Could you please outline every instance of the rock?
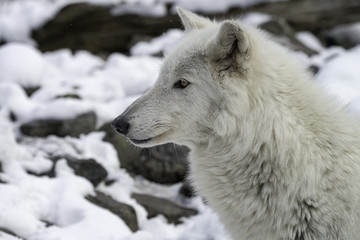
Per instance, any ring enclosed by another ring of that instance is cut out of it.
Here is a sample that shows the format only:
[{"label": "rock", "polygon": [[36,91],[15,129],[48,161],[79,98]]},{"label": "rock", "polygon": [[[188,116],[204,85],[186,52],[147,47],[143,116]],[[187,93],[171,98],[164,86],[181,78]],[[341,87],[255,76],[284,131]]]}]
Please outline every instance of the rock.
[{"label": "rock", "polygon": [[132,14],[116,15],[111,13],[112,9],[115,5],[93,5],[86,3],[78,3],[66,6],[57,13],[57,15],[32,33],[32,37],[38,44],[40,51],[51,51],[63,48],[69,48],[75,51],[80,49],[87,50],[93,53],[103,55],[107,55],[114,52],[119,52],[128,53],[131,45],[142,39],[161,35],[165,31],[172,28],[176,28],[181,26],[180,22],[177,16],[170,14],[160,18],[145,16],[139,16]]},{"label": "rock", "polygon": [[295,51],[299,51],[303,52],[309,56],[313,55],[318,53],[318,52],[306,46],[295,37],[295,30],[283,19],[277,18],[275,18],[271,20],[260,25],[259,27],[273,35],[275,41]]},{"label": "rock", "polygon": [[69,167],[73,169],[75,174],[79,176],[83,177],[87,179],[96,187],[100,183],[106,179],[108,174],[106,170],[102,165],[98,163],[93,159],[79,159],[69,155],[59,155],[55,156],[51,156],[50,159],[54,162],[50,170],[44,172],[38,173],[28,170],[25,171],[29,174],[39,177],[47,176],[51,178],[56,177],[55,168],[56,164],[59,159],[65,159]]},{"label": "rock", "polygon": [[318,74],[317,73],[320,71],[320,67],[316,65],[312,65],[308,67],[308,71],[312,73],[314,76]]},{"label": "rock", "polygon": [[62,159],[66,157],[62,156],[49,156],[49,158],[53,163],[51,168],[47,171],[42,172],[38,173],[27,169],[26,171],[27,173],[35,176],[40,177],[46,176],[50,178],[54,178],[56,176],[55,169],[56,164],[59,159]]},{"label": "rock", "polygon": [[[6,240],[7,239],[16,239],[21,240],[24,238],[21,238],[13,232],[12,231],[2,227],[0,227],[0,239]],[[10,236],[12,237],[7,237]]]},{"label": "rock", "polygon": [[81,99],[81,98],[78,94],[72,93],[68,93],[70,94],[65,94],[56,96],[55,99],[66,98],[77,99]]},{"label": "rock", "polygon": [[134,233],[138,230],[139,230],[136,213],[133,207],[129,205],[122,203],[118,202],[111,197],[102,193],[98,191],[96,191],[96,196],[87,196],[86,199],[98,206],[106,209],[113,213],[122,219],[128,226]]},{"label": "rock", "polygon": [[132,196],[137,202],[145,208],[148,213],[148,218],[154,217],[160,214],[164,216],[168,221],[170,223],[178,224],[182,222],[181,219],[183,217],[188,217],[193,216],[198,214],[197,210],[180,206],[166,199],[155,197],[148,195],[134,193]]},{"label": "rock", "polygon": [[140,160],[142,160],[140,167],[143,176],[148,179],[152,179],[156,182],[161,183],[174,183],[178,182],[183,181],[187,173],[188,166],[186,162],[189,150],[183,146],[175,145],[170,143],[168,144],[160,145],[152,148],[146,149],[142,151],[142,155]]},{"label": "rock", "polygon": [[96,116],[94,112],[87,112],[89,113],[81,114],[74,118],[70,119],[44,119],[34,120],[30,122],[24,124],[20,126],[20,130],[24,135],[36,137],[45,137],[50,135],[54,135],[62,137],[67,136],[78,137],[82,134],[86,134],[91,132],[95,130],[96,122]]},{"label": "rock", "polygon": [[95,187],[101,182],[106,179],[106,178],[108,174],[106,170],[102,165],[98,163],[93,159],[77,159],[73,157],[69,156],[65,156],[66,161],[67,159],[67,164],[74,170],[75,174],[83,177],[89,180]]},{"label": "rock", "polygon": [[180,194],[188,198],[191,198],[197,195],[195,190],[188,181],[184,181],[184,183],[180,189],[179,192]]},{"label": "rock", "polygon": [[114,179],[109,179],[105,180],[104,184],[107,186],[110,186],[116,182],[116,180]]},{"label": "rock", "polygon": [[45,227],[50,227],[55,225],[55,224],[46,220],[41,220],[41,223],[42,221],[45,225]]},{"label": "rock", "polygon": [[[3,172],[1,160],[0,162],[0,173],[2,173]],[[0,184],[2,184],[7,183],[1,179],[1,176],[0,179]]]},{"label": "rock", "polygon": [[105,131],[106,135],[104,140],[113,144],[117,152],[121,167],[126,169],[129,172],[135,175],[140,175],[153,182],[169,184],[180,182],[185,178],[188,168],[186,162],[186,160],[189,150],[185,147],[172,144],[168,144],[146,149],[141,149],[134,146],[126,140],[126,138],[117,133],[111,128],[110,123],[107,123],[100,128],[100,131]]},{"label": "rock", "polygon": [[17,117],[15,113],[12,111],[10,111],[9,117],[12,122],[16,122],[17,121]]},{"label": "rock", "polygon": [[321,35],[331,47],[333,45],[338,45],[344,47],[342,48],[348,49],[352,48],[359,44],[360,44],[360,24],[359,22],[355,24],[345,25],[341,25],[329,30],[326,30],[321,33]]},{"label": "rock", "polygon": [[26,171],[27,173],[31,175],[33,175],[39,177],[48,176],[50,178],[54,178],[55,176],[55,163],[49,171],[47,171],[39,173],[33,172],[35,171],[27,170]]},{"label": "rock", "polygon": [[[351,23],[360,21],[360,1],[354,0],[356,1],[333,0],[330,5],[328,0],[292,0],[290,1],[282,1],[265,4],[256,5],[246,9],[245,11],[259,12],[268,14],[285,19],[291,26],[298,30],[317,31],[321,29],[328,29],[341,24]],[[235,14],[237,9],[232,9],[229,13]]]},{"label": "rock", "polygon": [[[41,51],[51,51],[63,48],[69,48],[74,51],[83,49],[99,55],[105,55],[115,52],[129,53],[129,49],[137,42],[158,36],[172,28],[182,28],[179,18],[170,11],[172,7],[170,2],[167,7],[168,11],[164,16],[154,17],[144,16],[132,14],[123,14],[119,15],[111,14],[111,10],[115,5],[100,6],[102,5],[93,5],[86,3],[78,3],[66,6],[58,12],[56,16],[40,27],[32,32],[32,36],[37,43]],[[346,24],[360,21],[360,1],[356,1],[333,0],[330,5],[328,0],[294,0],[290,1],[281,1],[259,4],[248,7],[234,7],[229,9],[226,13],[222,12],[212,13],[200,13],[206,16],[219,19],[238,18],[242,14],[250,12],[259,12],[275,16],[284,19],[293,27],[297,30],[305,30],[315,32],[325,29],[329,29],[341,24]],[[123,3],[125,8],[127,3]]]},{"label": "rock", "polygon": [[41,88],[38,86],[27,86],[23,88],[25,89],[24,90],[28,97],[29,97],[35,92]]}]

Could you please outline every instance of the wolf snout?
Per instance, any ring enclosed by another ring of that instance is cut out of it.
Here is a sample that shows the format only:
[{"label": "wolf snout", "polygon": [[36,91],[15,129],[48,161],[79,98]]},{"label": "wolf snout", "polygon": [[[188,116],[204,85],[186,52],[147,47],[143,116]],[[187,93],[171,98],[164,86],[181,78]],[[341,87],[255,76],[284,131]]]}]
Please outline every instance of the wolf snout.
[{"label": "wolf snout", "polygon": [[127,119],[121,116],[120,116],[115,119],[114,120],[111,125],[114,130],[119,133],[123,135],[126,135],[128,133],[130,126],[130,124]]}]

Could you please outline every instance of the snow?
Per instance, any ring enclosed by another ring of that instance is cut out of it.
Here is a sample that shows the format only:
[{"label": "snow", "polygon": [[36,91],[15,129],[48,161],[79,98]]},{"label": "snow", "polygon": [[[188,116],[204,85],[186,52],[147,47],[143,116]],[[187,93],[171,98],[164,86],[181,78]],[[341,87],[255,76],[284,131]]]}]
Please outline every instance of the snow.
[{"label": "snow", "polygon": [[0,72],[1,70],[0,82],[7,81],[13,81],[27,87],[36,86],[41,84],[42,79],[42,75],[45,69],[43,57],[39,51],[33,47],[22,44],[16,43],[9,43],[0,49]]},{"label": "snow", "polygon": [[130,49],[130,51],[131,55],[135,56],[142,55],[152,55],[157,54],[163,52],[164,54],[168,53],[171,48],[176,42],[180,40],[183,35],[182,31],[178,29],[172,29],[167,32],[158,37],[157,37],[153,39],[149,42],[139,42],[134,46]]},{"label": "snow", "polygon": [[113,15],[134,14],[153,17],[158,17],[166,15],[167,11],[165,4],[163,3],[152,1],[142,1],[138,2],[129,2],[128,4],[124,5],[119,5],[114,7],[111,12]]},{"label": "snow", "polygon": [[345,104],[349,104],[356,99],[360,98],[360,71],[359,67],[360,59],[360,45],[344,53],[339,56],[332,59],[325,64],[321,69],[317,77],[317,81],[325,86],[325,87],[330,93],[334,95]]},{"label": "snow", "polygon": [[252,26],[257,27],[262,24],[271,20],[271,16],[263,13],[251,12],[253,13],[248,13],[241,16],[240,18],[241,22],[245,23]]},{"label": "snow", "polygon": [[346,25],[342,25],[338,26],[333,29],[332,29],[326,34],[330,37],[332,37],[338,41],[348,41],[352,43],[360,42],[360,22],[356,22],[358,23],[354,23]]},{"label": "snow", "polygon": [[[147,43],[142,41],[131,49],[131,57],[115,53],[104,59],[85,51],[71,52],[68,48],[50,52],[40,53],[29,36],[30,29],[40,25],[64,5],[75,0],[59,0],[55,1],[29,1],[13,3],[2,6],[0,17],[0,37],[10,42],[0,46],[0,160],[2,170],[0,178],[0,240],[20,239],[2,231],[7,229],[23,239],[36,240],[58,239],[63,240],[79,239],[96,240],[100,239],[133,240],[209,240],[229,240],[215,213],[205,205],[200,197],[188,199],[178,194],[181,184],[163,185],[153,183],[139,177],[130,176],[125,170],[120,168],[117,153],[111,144],[103,141],[104,132],[94,132],[75,138],[50,136],[43,138],[24,137],[19,134],[18,128],[21,123],[36,119],[59,118],[69,118],[88,111],[94,111],[99,119],[98,126],[110,121],[120,113],[132,102],[151,87],[156,80],[163,58],[152,56],[161,53],[167,53],[179,40],[183,35],[182,30],[172,29]],[[360,45],[348,50],[338,47],[324,48],[321,44],[311,33],[301,32],[295,36],[302,42],[320,53],[311,57],[303,57],[305,64],[320,66],[320,71],[314,79],[360,117]],[[183,223],[178,225],[168,224],[163,216],[147,219],[147,211],[130,196],[134,192],[143,193],[165,198],[183,206],[195,208],[199,211],[198,215],[185,219]],[[102,183],[95,188],[88,180],[75,175],[74,171],[68,166],[65,159],[59,159],[55,166],[56,177],[38,177],[28,172],[39,174],[50,170],[52,166],[51,156],[64,156],[69,155],[82,159],[93,158],[108,171],[108,179],[115,180],[114,184],[108,186]],[[107,194],[116,200],[133,206],[137,214],[140,230],[134,234],[122,220],[110,212],[87,201],[84,197],[95,193],[95,189]],[[237,4],[252,4],[260,1],[220,1],[213,5],[206,1],[173,1],[192,10],[214,11],[215,7],[222,10]],[[241,19],[250,24],[257,25],[269,19],[269,16],[262,14],[247,14]],[[161,4],[168,1],[147,0],[140,3],[144,6],[159,5],[153,14],[162,14]],[[23,87],[40,87],[33,95],[27,96]],[[120,3],[120,0],[91,0],[97,4]],[[76,94],[80,99],[60,98],[68,94]],[[117,14],[123,11],[134,11],[130,8],[121,10],[120,5]],[[16,121],[10,120],[10,112],[17,117]],[[141,4],[136,1],[126,0],[135,6]]]},{"label": "snow", "polygon": [[312,33],[308,32],[299,32],[295,34],[295,37],[300,41],[306,46],[316,51],[320,52],[324,50],[324,48],[321,43]]},{"label": "snow", "polygon": [[[32,46],[18,43],[10,43],[0,47],[0,90],[0,103],[16,114],[20,121],[24,122],[36,119],[49,118],[70,118],[82,113],[92,110],[102,117],[98,123],[100,125],[114,118],[114,113],[123,111],[127,105],[151,87],[156,80],[161,63],[161,59],[157,57],[145,56],[128,57],[117,53],[112,54],[106,61],[85,51],[80,51],[73,54],[68,50],[59,50],[54,52],[42,54]],[[41,88],[30,97],[26,95],[22,87],[36,86]],[[67,94],[75,94],[82,99],[58,98]],[[19,58],[26,61],[19,61]]]},{"label": "snow", "polygon": [[196,1],[190,0],[174,0],[175,5],[193,11],[200,11],[208,13],[225,12],[232,7],[247,7],[267,2],[275,2],[280,0],[227,0],[217,1],[216,4],[211,3],[207,0],[200,0]]},{"label": "snow", "polygon": [[4,2],[0,4],[0,39],[3,39],[9,41],[26,42],[32,44],[36,44],[30,37],[30,30],[40,26],[47,20],[51,18],[60,8],[63,4],[58,1],[54,4],[50,1],[21,0],[23,1]]}]

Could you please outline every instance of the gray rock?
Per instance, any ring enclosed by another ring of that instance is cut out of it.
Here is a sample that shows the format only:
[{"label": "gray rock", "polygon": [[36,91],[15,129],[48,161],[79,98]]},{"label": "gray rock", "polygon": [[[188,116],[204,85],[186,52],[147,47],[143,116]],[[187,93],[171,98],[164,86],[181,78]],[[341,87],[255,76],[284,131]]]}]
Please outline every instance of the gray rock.
[{"label": "gray rock", "polygon": [[345,49],[349,49],[354,47],[359,44],[360,44],[360,22],[359,22],[355,24],[343,25],[338,26],[332,29],[323,31],[321,34],[326,41],[327,41],[328,45],[338,45],[344,47]]},{"label": "gray rock", "polygon": [[25,87],[24,88],[25,92],[29,98],[34,92],[35,92],[41,88],[38,86],[27,86]]},{"label": "gray rock", "polygon": [[256,5],[246,9],[248,11],[260,12],[283,18],[293,27],[298,30],[317,31],[321,29],[328,29],[341,24],[351,23],[360,21],[360,1],[356,0],[354,1],[332,0],[330,5],[329,0],[293,0],[289,1],[281,1],[272,3]]},{"label": "gray rock", "polygon": [[137,202],[145,208],[148,213],[148,218],[154,217],[160,214],[164,216],[168,221],[170,223],[178,224],[182,222],[180,218],[193,216],[198,214],[197,210],[180,206],[166,199],[155,197],[149,195],[133,193],[132,196]]},{"label": "gray rock", "polygon": [[153,179],[160,183],[174,183],[179,182],[184,180],[187,172],[188,166],[186,162],[187,160],[187,156],[189,151],[186,147],[172,144],[165,144],[150,148],[142,151],[141,162],[140,168],[144,176],[148,179]]},{"label": "gray rock", "polygon": [[95,130],[96,122],[96,116],[94,112],[87,112],[89,113],[81,114],[74,118],[70,119],[44,119],[34,120],[30,122],[24,124],[20,126],[20,130],[24,135],[38,137],[45,137],[50,135],[54,135],[62,137],[67,136],[78,137],[82,134],[86,134],[91,132]]},{"label": "gray rock", "polygon": [[180,194],[188,198],[191,198],[197,195],[195,190],[193,186],[188,182],[190,181],[184,181],[184,183],[180,189],[179,192]]},{"label": "gray rock", "polygon": [[318,53],[318,52],[308,47],[298,40],[295,36],[295,30],[283,19],[277,18],[275,18],[271,20],[260,25],[259,27],[264,30],[268,32],[273,36],[274,40],[283,45],[295,51],[305,52],[304,53],[310,56]]},{"label": "gray rock", "polygon": [[83,177],[87,179],[96,187],[100,183],[106,179],[108,174],[106,170],[102,165],[98,163],[93,159],[80,159],[73,157],[69,155],[62,156],[61,154],[57,156],[51,156],[50,158],[53,162],[52,167],[47,171],[37,173],[30,170],[26,170],[28,174],[30,174],[39,177],[47,176],[51,178],[56,177],[55,168],[56,164],[59,159],[66,159],[68,166],[72,168],[76,175]]},{"label": "gray rock", "polygon": [[117,133],[110,127],[110,122],[100,127],[100,131],[105,131],[106,135],[104,140],[113,144],[117,152],[121,167],[126,169],[129,172],[135,175],[140,175],[153,182],[169,184],[180,182],[185,178],[188,167],[186,163],[186,160],[189,150],[185,147],[172,144],[168,144],[146,149],[141,149],[134,146],[126,140],[126,138]]},{"label": "gray rock", "polygon": [[15,237],[10,239],[16,239],[21,240],[24,238],[21,238],[15,233],[10,230],[6,229],[7,228],[0,227],[0,239],[1,239],[5,240],[9,238],[8,236],[10,236]]},{"label": "gray rock", "polygon": [[31,175],[33,175],[39,177],[48,176],[50,178],[54,178],[55,176],[55,165],[53,165],[51,169],[49,171],[45,171],[43,172],[37,173],[31,170],[26,170],[27,173]]},{"label": "gray rock", "polygon": [[[45,51],[51,51],[63,48],[69,48],[74,51],[84,49],[99,55],[107,55],[113,52],[118,52],[129,53],[129,49],[137,42],[158,36],[172,28],[181,28],[182,26],[178,17],[168,10],[167,14],[159,17],[145,16],[141,16],[134,14],[121,14],[119,15],[111,14],[111,10],[115,5],[100,6],[83,3],[78,3],[66,6],[58,12],[55,17],[34,31],[33,30],[32,36],[38,44],[40,50]],[[226,13],[222,12],[214,13],[200,13],[206,16],[219,19],[238,18],[241,14],[251,12],[260,12],[279,17],[286,20],[291,26],[298,30],[306,30],[316,32],[320,30],[332,28],[340,24],[346,24],[360,21],[360,1],[356,0],[351,1],[339,0],[333,0],[330,5],[328,0],[292,0],[258,4],[248,7],[234,7],[229,9]],[[169,3],[168,9],[172,8]]]},{"label": "gray rock", "polygon": [[[1,160],[0,162],[0,173],[2,173],[3,172]],[[1,176],[0,178],[0,183],[7,183],[1,179]]]},{"label": "gray rock", "polygon": [[56,225],[52,222],[50,222],[46,220],[41,220],[41,223],[42,221],[45,225],[45,227],[50,227]]},{"label": "gray rock", "polygon": [[53,161],[52,167],[49,170],[41,172],[35,172],[31,170],[27,169],[26,170],[27,173],[35,176],[40,177],[46,176],[50,178],[54,178],[56,176],[55,169],[56,162],[60,159],[65,158],[62,156],[52,156],[48,158],[52,161]]},{"label": "gray rock", "polygon": [[317,75],[320,70],[320,67],[316,65],[312,65],[308,67],[308,71],[314,75],[314,76]]},{"label": "gray rock", "polygon": [[77,99],[81,99],[81,98],[78,94],[74,93],[67,93],[69,94],[58,95],[54,98],[56,99],[65,98]]},{"label": "gray rock", "polygon": [[75,174],[83,177],[89,180],[95,187],[101,182],[106,179],[106,178],[108,174],[106,170],[102,165],[98,163],[93,159],[77,159],[73,157],[69,156],[65,156],[66,161],[67,159],[67,164],[74,170]]},{"label": "gray rock", "polygon": [[87,196],[86,199],[98,206],[106,209],[113,213],[122,219],[129,227],[134,233],[138,230],[139,230],[136,213],[133,207],[129,205],[122,203],[118,202],[111,197],[105,194],[98,191],[96,191],[96,196]]},{"label": "gray rock", "polygon": [[9,118],[12,122],[16,122],[17,121],[17,117],[15,113],[11,111],[10,110]]},{"label": "gray rock", "polygon": [[128,53],[131,46],[140,40],[161,35],[165,31],[172,28],[180,27],[181,25],[177,16],[170,14],[159,18],[148,16],[139,16],[132,14],[116,15],[111,13],[113,6],[109,5],[103,6],[84,3],[78,3],[66,6],[58,12],[55,17],[33,32],[32,36],[38,44],[40,51],[51,51],[63,48],[69,48],[75,51],[82,49],[101,55],[107,55],[114,52],[119,52]]}]

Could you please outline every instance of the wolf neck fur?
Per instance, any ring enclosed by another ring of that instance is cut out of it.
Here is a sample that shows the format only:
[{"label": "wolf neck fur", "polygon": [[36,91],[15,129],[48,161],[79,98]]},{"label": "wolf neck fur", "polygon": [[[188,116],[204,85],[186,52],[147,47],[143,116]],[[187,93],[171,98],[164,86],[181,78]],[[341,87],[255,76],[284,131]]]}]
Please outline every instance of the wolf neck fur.
[{"label": "wolf neck fur", "polygon": [[[234,118],[230,121],[235,123],[233,131],[239,132],[226,131],[226,135],[213,134],[206,144],[199,145],[192,150],[190,159],[196,159],[196,162],[191,162],[192,173],[197,173],[191,177],[201,194],[207,198],[212,206],[220,212],[227,209],[225,214],[234,215],[234,221],[241,221],[234,211],[234,203],[245,220],[251,215],[257,216],[258,221],[262,221],[265,216],[272,216],[280,221],[291,221],[282,217],[281,212],[290,210],[299,200],[316,198],[314,194],[319,183],[319,179],[330,165],[335,163],[330,159],[321,159],[318,154],[321,150],[318,146],[325,146],[321,142],[328,141],[329,148],[338,143],[336,134],[343,132],[349,135],[348,121],[343,121],[340,116],[344,114],[335,109],[317,109],[316,101],[327,101],[316,96],[309,101],[314,101],[313,106],[300,106],[308,103],[301,100],[307,93],[300,95],[296,108],[290,108],[286,105],[282,105],[281,97],[288,97],[279,95],[277,99],[273,98],[274,106],[270,109],[253,109],[247,118],[227,112],[228,116]],[[265,212],[276,208],[277,214],[269,214]],[[288,203],[287,210],[281,203],[283,198]],[[331,132],[335,135],[330,139],[323,138],[322,133],[328,138]],[[263,208],[258,208],[258,204],[252,203],[261,201]],[[307,119],[317,119],[319,122],[308,122]],[[346,144],[336,147],[346,149]],[[316,117],[307,117],[315,113]],[[236,199],[236,203],[228,201]],[[307,112],[302,111],[309,108]],[[306,153],[303,149],[307,149]]]}]

